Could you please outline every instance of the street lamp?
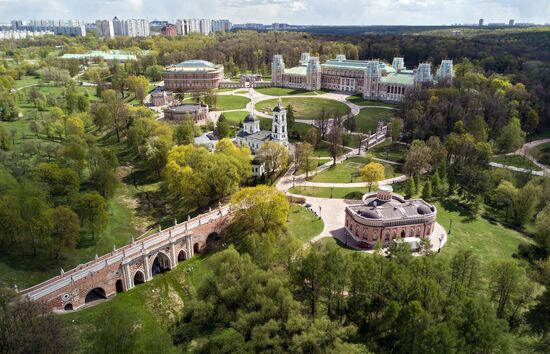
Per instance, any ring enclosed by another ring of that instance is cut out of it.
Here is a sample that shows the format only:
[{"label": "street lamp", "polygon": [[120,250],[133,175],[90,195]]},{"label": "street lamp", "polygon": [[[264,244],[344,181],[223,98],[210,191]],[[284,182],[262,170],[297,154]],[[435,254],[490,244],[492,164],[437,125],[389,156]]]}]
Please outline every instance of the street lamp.
[{"label": "street lamp", "polygon": [[319,205],[319,218],[321,218],[321,215],[322,209],[321,205]]},{"label": "street lamp", "polygon": [[450,235],[452,230],[452,219],[450,219],[450,225],[448,235]]}]

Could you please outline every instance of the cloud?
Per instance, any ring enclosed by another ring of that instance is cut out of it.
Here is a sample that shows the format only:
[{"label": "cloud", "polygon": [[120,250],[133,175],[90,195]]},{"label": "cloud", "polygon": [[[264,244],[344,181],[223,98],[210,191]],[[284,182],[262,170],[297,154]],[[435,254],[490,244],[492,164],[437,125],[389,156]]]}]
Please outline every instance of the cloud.
[{"label": "cloud", "polygon": [[262,6],[263,7],[268,7],[274,10],[287,11],[293,11],[302,10],[306,9],[306,0],[230,0],[228,1],[223,1],[222,6],[238,8],[245,8]]},{"label": "cloud", "polygon": [[89,21],[117,16],[121,18],[139,18],[175,20],[179,18],[229,18],[233,23],[254,22],[270,23],[275,22],[285,22],[298,24],[351,25],[396,24],[415,24],[474,23],[479,18],[485,18],[487,22],[506,22],[512,17],[518,22],[548,22],[550,18],[550,1],[546,0],[316,0],[156,0],[152,1],[138,0],[0,0],[0,22],[8,22],[13,19],[64,19],[77,18]]}]

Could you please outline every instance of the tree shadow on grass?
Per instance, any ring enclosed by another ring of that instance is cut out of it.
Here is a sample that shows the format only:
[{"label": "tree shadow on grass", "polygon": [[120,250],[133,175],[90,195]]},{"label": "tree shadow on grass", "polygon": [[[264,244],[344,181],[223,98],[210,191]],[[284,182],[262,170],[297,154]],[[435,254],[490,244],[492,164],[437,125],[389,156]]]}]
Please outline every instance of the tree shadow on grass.
[{"label": "tree shadow on grass", "polygon": [[349,200],[361,200],[364,194],[363,192],[355,191],[356,192],[351,192],[346,194],[344,197],[344,199]]},{"label": "tree shadow on grass", "polygon": [[463,222],[472,222],[476,220],[476,215],[467,207],[463,205],[457,200],[453,199],[446,198],[441,200],[441,203],[445,210],[451,212],[455,212],[459,214],[459,216],[464,217]]}]

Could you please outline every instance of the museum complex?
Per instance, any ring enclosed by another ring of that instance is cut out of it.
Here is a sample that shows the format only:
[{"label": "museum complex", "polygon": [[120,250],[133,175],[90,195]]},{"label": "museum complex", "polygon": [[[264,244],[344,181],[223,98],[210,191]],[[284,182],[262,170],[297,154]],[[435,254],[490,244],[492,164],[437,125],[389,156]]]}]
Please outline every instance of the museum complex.
[{"label": "museum complex", "polygon": [[[298,66],[287,68],[282,55],[274,55],[271,67],[272,79],[270,86],[292,88],[313,91],[324,89],[362,95],[366,99],[378,100],[392,102],[399,102],[403,100],[407,92],[418,86],[452,81],[454,76],[452,60],[443,60],[434,75],[431,63],[420,63],[417,69],[412,70],[405,68],[403,56],[394,58],[391,65],[378,60],[347,60],[344,54],[321,64],[319,58],[313,57],[308,53],[302,53],[300,61]],[[202,60],[189,60],[167,68],[163,72],[165,90],[172,91],[197,91],[221,88],[234,88],[236,82],[224,80],[224,69],[222,65],[212,63]],[[250,81],[249,75],[245,75],[245,80],[241,79],[237,87],[245,87]],[[256,83],[257,79],[251,80]]]}]

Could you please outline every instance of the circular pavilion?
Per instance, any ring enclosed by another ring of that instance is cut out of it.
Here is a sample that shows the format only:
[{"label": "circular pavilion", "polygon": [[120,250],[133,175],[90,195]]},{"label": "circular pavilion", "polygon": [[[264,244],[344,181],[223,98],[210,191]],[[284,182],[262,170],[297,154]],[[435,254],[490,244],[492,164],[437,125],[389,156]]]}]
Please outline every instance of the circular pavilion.
[{"label": "circular pavilion", "polygon": [[421,199],[406,199],[402,196],[394,193],[392,186],[380,186],[378,191],[364,195],[361,204],[347,206],[345,212],[345,228],[349,235],[361,246],[373,247],[379,240],[383,244],[387,244],[393,240],[401,238],[422,238],[430,236],[434,232],[437,210],[434,206]]}]

